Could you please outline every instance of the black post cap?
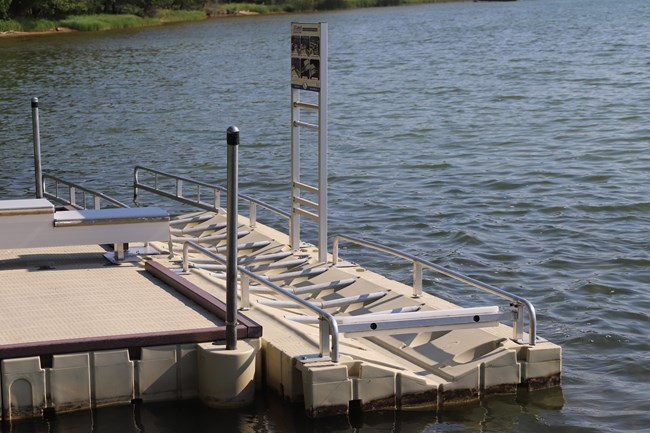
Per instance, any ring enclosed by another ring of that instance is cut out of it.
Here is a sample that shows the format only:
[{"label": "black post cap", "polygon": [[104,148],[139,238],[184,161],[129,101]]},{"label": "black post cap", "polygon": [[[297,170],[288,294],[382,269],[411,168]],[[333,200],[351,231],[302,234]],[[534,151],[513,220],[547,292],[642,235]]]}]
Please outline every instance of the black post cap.
[{"label": "black post cap", "polygon": [[37,97],[33,97],[31,101],[31,107],[34,108],[38,108],[38,99]]},{"label": "black post cap", "polygon": [[239,145],[239,129],[235,126],[230,126],[227,130],[227,144],[230,145]]}]

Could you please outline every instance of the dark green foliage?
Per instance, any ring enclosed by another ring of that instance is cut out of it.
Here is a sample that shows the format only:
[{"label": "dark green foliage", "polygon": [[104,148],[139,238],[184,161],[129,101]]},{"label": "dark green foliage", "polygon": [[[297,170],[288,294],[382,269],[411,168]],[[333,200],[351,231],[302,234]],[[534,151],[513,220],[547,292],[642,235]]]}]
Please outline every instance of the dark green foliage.
[{"label": "dark green foliage", "polygon": [[327,10],[344,9],[348,7],[347,0],[319,0],[316,6],[316,10]]},{"label": "dark green foliage", "polygon": [[7,20],[9,17],[9,10],[12,0],[0,0],[0,20]]},{"label": "dark green foliage", "polygon": [[0,20],[7,20],[15,18],[61,18],[74,15],[111,14],[129,14],[152,17],[159,9],[182,10],[201,10],[205,4],[205,0],[0,0]]}]

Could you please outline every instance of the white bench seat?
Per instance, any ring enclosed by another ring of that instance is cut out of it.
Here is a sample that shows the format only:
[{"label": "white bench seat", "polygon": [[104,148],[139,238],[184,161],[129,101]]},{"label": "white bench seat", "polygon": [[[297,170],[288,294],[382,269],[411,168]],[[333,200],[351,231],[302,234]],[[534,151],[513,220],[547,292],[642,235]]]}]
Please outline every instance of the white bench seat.
[{"label": "white bench seat", "polygon": [[59,211],[54,214],[54,227],[69,227],[82,226],[147,223],[164,222],[167,226],[169,222],[169,215],[162,209],[155,207],[146,207],[142,208],[116,208],[96,210],[85,210]]},{"label": "white bench seat", "polygon": [[29,199],[0,201],[0,249],[11,249],[79,245],[113,244],[120,245],[133,242],[167,241],[169,237],[169,214],[162,209],[155,207],[62,211],[56,212],[52,203],[44,199]]}]

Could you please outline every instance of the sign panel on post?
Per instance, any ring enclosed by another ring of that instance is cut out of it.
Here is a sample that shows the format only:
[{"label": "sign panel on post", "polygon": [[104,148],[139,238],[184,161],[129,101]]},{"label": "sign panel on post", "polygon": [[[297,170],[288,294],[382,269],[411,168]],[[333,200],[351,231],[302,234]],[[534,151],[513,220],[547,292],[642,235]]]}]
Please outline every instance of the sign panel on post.
[{"label": "sign panel on post", "polygon": [[293,23],[291,37],[291,82],[292,88],[314,91],[319,92],[321,87],[321,27],[320,23],[300,24],[302,23]]}]

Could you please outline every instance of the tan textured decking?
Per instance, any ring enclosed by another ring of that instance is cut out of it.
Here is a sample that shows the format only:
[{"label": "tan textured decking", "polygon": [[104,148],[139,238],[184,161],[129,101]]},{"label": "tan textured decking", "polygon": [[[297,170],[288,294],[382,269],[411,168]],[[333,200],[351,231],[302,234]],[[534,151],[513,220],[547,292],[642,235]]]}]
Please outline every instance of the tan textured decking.
[{"label": "tan textured decking", "polygon": [[190,302],[184,297],[150,275],[137,263],[111,265],[102,255],[105,251],[97,246],[84,246],[31,250],[0,250],[0,295],[2,299],[0,306],[0,345],[120,335],[138,333],[155,333],[223,326],[223,322],[201,307]]}]

